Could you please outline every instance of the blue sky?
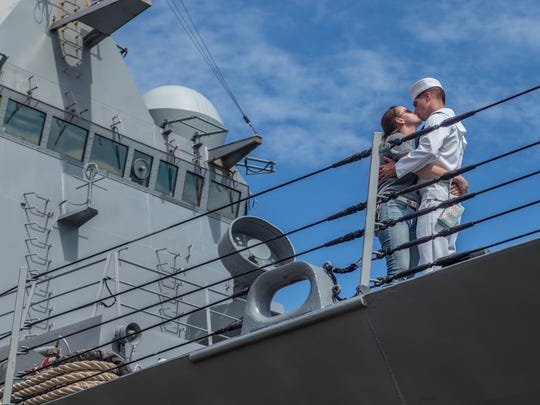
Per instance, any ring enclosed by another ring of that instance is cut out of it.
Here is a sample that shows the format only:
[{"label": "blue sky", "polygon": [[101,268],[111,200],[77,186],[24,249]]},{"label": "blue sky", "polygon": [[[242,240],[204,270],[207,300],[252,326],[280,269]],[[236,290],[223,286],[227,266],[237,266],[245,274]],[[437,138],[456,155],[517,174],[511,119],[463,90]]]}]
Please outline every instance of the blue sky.
[{"label": "blue sky", "polygon": [[[252,156],[277,161],[277,174],[247,177],[254,193],[325,166],[368,147],[374,131],[378,131],[381,113],[394,103],[412,108],[408,93],[411,84],[422,77],[431,76],[439,79],[447,91],[447,104],[458,114],[478,108],[539,84],[540,46],[540,4],[532,0],[497,1],[415,1],[277,0],[273,1],[243,0],[184,0],[197,27],[241,106],[263,138],[263,144]],[[165,0],[155,0],[152,7],[113,36],[119,44],[130,49],[126,60],[142,93],[160,85],[177,84],[193,88],[206,96],[216,107],[229,131],[228,142],[251,136],[252,132],[177,21]],[[252,213],[268,220],[285,232],[316,221],[366,199],[368,160],[337,169],[259,198]],[[540,95],[539,91],[478,114],[466,121],[468,144],[464,165],[476,163],[539,139],[536,121],[540,115]],[[483,223],[459,235],[458,250],[468,250],[538,228],[540,208],[535,206],[503,218]],[[538,199],[539,180],[537,176],[513,186],[467,201],[463,222],[472,221]],[[538,169],[536,147],[527,152],[487,165],[467,174],[471,191],[477,191]],[[363,212],[292,236],[297,253],[363,227]],[[361,240],[325,249],[298,259],[320,265],[327,260],[339,267],[344,267],[357,260],[361,253]],[[338,278],[345,296],[352,295],[359,279],[358,271]],[[303,289],[294,287],[279,297],[288,307],[303,299]],[[383,261],[374,262],[374,276],[381,275],[385,267]]]}]

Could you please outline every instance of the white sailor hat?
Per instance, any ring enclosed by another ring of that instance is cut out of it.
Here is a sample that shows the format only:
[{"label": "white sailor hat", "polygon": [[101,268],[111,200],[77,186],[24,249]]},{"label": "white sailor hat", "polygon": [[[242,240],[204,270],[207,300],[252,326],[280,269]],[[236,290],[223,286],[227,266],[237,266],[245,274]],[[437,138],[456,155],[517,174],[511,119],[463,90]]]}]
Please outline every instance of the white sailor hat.
[{"label": "white sailor hat", "polygon": [[435,87],[439,87],[444,90],[441,84],[437,79],[431,78],[424,78],[414,83],[410,90],[410,96],[413,101],[423,92],[431,88]]}]

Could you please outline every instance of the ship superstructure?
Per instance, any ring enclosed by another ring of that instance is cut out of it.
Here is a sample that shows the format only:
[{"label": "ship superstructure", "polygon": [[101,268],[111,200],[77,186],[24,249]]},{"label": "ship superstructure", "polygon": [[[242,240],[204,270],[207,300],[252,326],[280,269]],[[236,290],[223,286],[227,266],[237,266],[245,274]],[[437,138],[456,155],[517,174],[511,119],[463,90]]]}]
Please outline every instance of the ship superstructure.
[{"label": "ship superstructure", "polygon": [[[238,222],[234,235],[228,230],[232,221],[247,214],[249,187],[234,165],[262,143],[259,135],[225,145],[227,131],[211,101],[194,90],[176,85],[162,86],[141,96],[126,68],[122,50],[109,35],[151,4],[148,0],[81,2],[20,0],[0,4],[0,29],[1,71],[0,81],[1,161],[7,175],[2,177],[3,257],[0,326],[2,354],[6,356],[15,296],[18,268],[28,268],[27,304],[24,310],[25,329],[20,334],[26,346],[34,347],[47,343],[55,336],[63,336],[63,352],[93,347],[132,331],[135,335],[106,347],[131,358],[155,352],[158,348],[190,341],[200,335],[238,321],[243,309],[243,297],[230,301],[229,296],[254,280],[217,282],[232,276],[219,257],[218,244],[222,238],[229,251],[245,245],[258,235]],[[269,264],[276,259],[271,251],[254,248],[246,257],[247,263]],[[31,368],[43,358],[32,351],[18,360],[18,370]],[[249,216],[248,222],[266,231],[275,229],[263,220]],[[176,355],[213,342],[208,340],[178,348]],[[102,326],[77,335],[73,332],[98,324]],[[161,323],[159,327],[137,334],[138,330]],[[158,355],[139,365],[156,363]],[[210,311],[209,303],[221,302]],[[195,310],[206,307],[200,314]]]}]

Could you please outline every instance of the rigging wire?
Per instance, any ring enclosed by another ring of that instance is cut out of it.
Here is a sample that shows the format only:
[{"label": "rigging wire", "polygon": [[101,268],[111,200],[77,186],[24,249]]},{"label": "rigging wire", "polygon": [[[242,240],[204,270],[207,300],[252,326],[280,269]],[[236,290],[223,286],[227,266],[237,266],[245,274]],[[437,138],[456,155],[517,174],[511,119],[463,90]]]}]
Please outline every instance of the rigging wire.
[{"label": "rigging wire", "polygon": [[491,248],[529,236],[533,235],[540,232],[540,229],[536,229],[513,237],[477,248],[462,252],[456,253],[442,257],[430,263],[420,265],[413,268],[405,270],[390,276],[380,277],[373,281],[375,286],[379,286],[383,284],[392,282],[393,280],[413,275],[434,266],[446,266],[452,264],[469,257],[473,254],[478,252],[485,251]]},{"label": "rigging wire", "polygon": [[540,144],[540,140],[538,140],[529,144],[495,156],[475,164],[473,164],[447,172],[431,180],[411,186],[399,191],[390,192],[378,198],[377,202],[383,203],[402,195],[419,190],[423,188],[441,181],[446,181],[484,165],[530,148]]},{"label": "rigging wire", "polygon": [[444,120],[440,123],[431,127],[425,128],[410,135],[405,137],[392,140],[387,143],[394,145],[399,145],[410,140],[413,140],[417,138],[440,128],[451,126],[480,112],[494,107],[534,91],[540,89],[540,85],[538,85],[495,102],[475,110],[470,111]]},{"label": "rigging wire", "polygon": [[[101,280],[96,280],[98,281],[93,281],[75,288],[53,295],[47,297],[42,299],[43,300],[36,301],[30,304],[30,308],[35,306],[61,297],[67,295],[83,290],[89,287],[93,287],[101,282]],[[0,314],[0,318],[11,314],[15,311],[12,310],[7,312]]]},{"label": "rigging wire", "polygon": [[486,193],[505,186],[528,178],[540,174],[540,170],[521,176],[515,178],[498,184],[476,192],[460,196],[444,201],[437,205],[432,207],[428,207],[421,210],[418,210],[413,213],[405,215],[403,217],[395,219],[389,219],[381,222],[379,226],[378,230],[383,230],[398,223],[419,217],[435,210],[442,208],[446,208],[456,204]]},{"label": "rigging wire", "polygon": [[[223,279],[183,294],[177,295],[125,314],[114,317],[99,323],[62,336],[66,338],[109,323],[134,314],[145,311],[151,308],[167,302],[180,299],[186,296],[220,284],[224,282],[236,279],[284,261],[313,252],[320,249],[349,241],[357,238],[363,236],[365,230],[357,230],[315,247],[268,264],[248,271],[240,275]],[[540,199],[536,201],[519,206],[481,219],[456,226],[442,231],[436,234],[415,240],[401,245],[391,251],[409,248],[433,239],[440,236],[446,236],[474,226],[481,223],[531,206],[540,203]],[[146,327],[140,331],[145,331],[188,315],[184,313],[153,325]],[[97,347],[84,351],[84,353],[95,350],[121,340],[121,338],[116,338]],[[42,343],[38,346],[26,348],[26,352],[43,345],[57,340],[53,339],[48,342]],[[197,312],[203,307],[192,310]],[[217,301],[208,305],[216,305]],[[224,300],[232,298],[225,296]],[[383,255],[373,260],[375,260],[385,256]],[[498,186],[494,186],[489,189],[493,189]],[[429,207],[436,209],[439,207]],[[390,254],[386,251],[385,254]]]},{"label": "rigging wire", "polygon": [[[395,219],[390,219],[382,221],[377,224],[377,230],[383,230],[398,223],[407,221],[421,216],[442,208],[446,208],[477,196],[531,177],[540,174],[540,170],[530,173],[498,184],[479,191],[456,197],[442,202],[434,206],[422,209]],[[398,246],[392,249],[374,251],[375,257],[371,260],[378,260],[392,253],[397,250],[401,250],[410,247],[426,242],[433,239],[433,235],[424,237],[421,242],[416,243],[419,239],[407,242],[408,246]],[[324,266],[327,273],[347,273],[355,270],[359,267],[356,262],[344,268],[336,268],[329,263]],[[448,236],[441,234],[435,234],[441,236]],[[476,223],[484,222],[483,220]]]},{"label": "rigging wire", "polygon": [[[364,202],[349,207],[329,216],[325,218],[268,239],[218,257],[209,260],[179,271],[158,278],[116,293],[112,293],[107,285],[107,288],[110,294],[107,298],[115,298],[119,296],[161,281],[178,276],[192,270],[212,263],[233,255],[238,254],[261,245],[267,244],[273,241],[283,238],[326,222],[332,221],[342,217],[350,215],[365,209],[367,204]],[[50,316],[35,322],[26,324],[26,328],[31,327],[35,325],[87,307],[93,305],[102,303],[103,299],[98,299],[93,301]],[[101,281],[97,281],[84,286],[49,297],[41,301],[32,303],[31,306],[36,305],[46,300],[51,300],[98,283]],[[73,269],[65,273],[50,277],[46,281],[64,276],[103,261],[105,259],[100,259],[77,269]],[[3,315],[13,313],[11,311]],[[9,336],[9,331],[6,336]],[[11,292],[16,292],[16,288],[15,290]]]},{"label": "rigging wire", "polygon": [[[201,218],[221,210],[260,196],[332,169],[369,157],[371,154],[371,149],[366,149],[320,169],[295,178],[262,191],[242,198],[235,202],[229,203],[187,219],[178,222],[128,241],[123,242],[119,244],[58,267],[39,274],[37,277],[42,277],[51,273],[106,253],[140,241],[184,224]],[[465,119],[479,112],[500,104],[533,91],[539,89],[540,85],[501,100],[484,107],[444,120],[438,125],[433,127],[425,128],[412,134],[405,138],[393,140],[388,144],[399,144],[406,139],[410,140],[426,134],[443,126],[448,126],[459,121],[458,118]],[[12,287],[6,291],[16,288]]]},{"label": "rigging wire", "polygon": [[473,193],[470,193],[446,200],[435,206],[422,209],[395,219],[388,219],[380,222],[378,230],[383,230],[400,222],[407,221],[411,219],[417,218],[428,213],[436,210],[440,208],[447,208],[458,203],[465,201],[480,195],[528,178],[540,174],[540,170],[536,170],[536,171],[517,177]]},{"label": "rigging wire", "polygon": [[[105,258],[101,258],[99,259],[85,264],[80,267],[72,269],[60,274],[50,276],[44,280],[38,281],[42,276],[45,276],[49,274],[42,273],[32,277],[29,281],[35,281],[36,285],[59,278],[84,269],[100,262],[105,261]],[[0,294],[0,298],[11,294],[17,292],[17,287],[15,286],[6,290]],[[78,263],[86,259],[82,259],[78,262],[72,262],[71,264]],[[88,259],[92,257],[88,257]],[[66,267],[68,266],[63,266]]]},{"label": "rigging wire", "polygon": [[[281,262],[327,247],[353,240],[363,236],[365,230],[357,230],[330,241],[323,244],[288,257],[281,259],[277,262],[268,264],[251,270],[237,276],[233,276],[190,291],[186,293],[171,297],[158,302],[122,315],[109,319],[98,324],[90,326],[81,330],[73,332],[64,336],[64,338],[72,336],[85,331],[149,309],[167,302],[179,299],[186,296],[220,284],[227,281],[230,281]],[[540,199],[536,201],[501,212],[476,221],[473,221],[444,230],[436,234],[417,239],[398,246],[392,250],[386,251],[378,255],[374,260],[377,260],[394,251],[412,247],[441,236],[446,236],[474,226],[481,223],[510,213],[540,203]],[[476,195],[501,187],[524,178],[524,176],[489,188],[474,194]],[[171,319],[152,326],[153,327],[172,321]],[[438,206],[426,209],[432,211],[439,208]],[[28,324],[30,327],[46,320],[42,320],[33,324]],[[43,343],[39,346],[56,341],[53,338],[50,342]],[[68,311],[70,312],[77,310],[78,308]],[[32,347],[26,350],[29,350],[36,348]],[[443,204],[447,203],[446,200]]]},{"label": "rigging wire", "polygon": [[390,249],[381,252],[372,260],[377,260],[386,256],[396,251],[410,248],[411,247],[416,246],[434,239],[438,237],[444,237],[472,227],[479,224],[516,211],[527,208],[540,203],[540,199],[534,201],[485,217],[479,220],[467,222],[441,231],[435,234],[430,235],[407,242]]},{"label": "rigging wire", "polygon": [[[263,195],[295,183],[332,169],[357,161],[370,156],[371,150],[368,149],[350,156],[346,158],[322,168],[261,191],[242,198],[234,202],[226,204],[170,225],[148,233],[128,241],[122,242],[112,247],[107,248],[71,262],[41,273],[35,276],[37,278],[45,277],[52,273],[80,263],[111,251],[116,250],[172,229],[198,219],[202,218],[226,208],[236,205],[251,199],[254,199]],[[8,289],[3,293],[16,289],[15,285],[14,287]]]},{"label": "rigging wire", "polygon": [[[63,338],[67,338],[92,329],[147,310],[156,306],[172,301],[177,300],[194,293],[216,286],[225,282],[234,280],[245,276],[274,265],[278,263],[285,262],[292,259],[315,251],[336,244],[335,240],[330,244],[326,243],[289,256],[276,261],[245,272],[240,275],[229,277],[200,287],[185,293],[167,298],[125,314],[120,315],[106,320],[94,325],[89,326],[67,334],[62,334]],[[145,328],[141,329],[141,332],[170,322],[185,316],[190,313],[184,313],[179,315]],[[118,338],[100,345],[91,349],[83,351],[83,353],[89,352],[108,345],[122,339]],[[27,352],[36,348],[56,341],[56,338],[46,342],[40,342],[40,345],[25,348],[26,353]],[[236,293],[231,296],[227,296],[222,300],[229,300],[236,297]],[[215,305],[221,301],[210,303],[209,305]],[[192,311],[199,311],[199,308]]]},{"label": "rigging wire", "polygon": [[[358,153],[324,168],[282,184],[263,191],[235,202],[197,216],[151,233],[130,241],[122,243],[116,247],[100,252],[77,261],[46,272],[39,275],[41,277],[49,273],[90,258],[102,253],[122,247],[128,244],[145,238],[149,236],[186,222],[219,210],[234,204],[238,204],[247,199],[272,191],[276,189],[322,172],[326,170],[344,165],[368,156],[371,154],[371,150],[367,150]],[[317,247],[303,252],[295,256],[308,253],[315,250],[351,240],[363,236],[364,230],[357,230],[332,241],[326,243]],[[540,86],[528,90],[472,112],[458,116],[462,119],[467,118],[475,113],[486,109],[539,88]],[[423,135],[429,131],[423,130],[416,133],[417,136]],[[452,117],[452,123],[458,122],[457,117]],[[426,130],[433,130],[437,127],[431,127]],[[445,126],[445,121],[439,126]],[[255,268],[253,271],[259,270]],[[215,284],[222,283],[222,281]]]},{"label": "rigging wire", "polygon": [[[166,348],[131,361],[123,363],[113,368],[94,374],[94,376],[136,363],[149,358],[154,357],[172,350],[174,350],[192,343],[206,339],[212,336],[217,336],[232,330],[236,329],[238,325],[234,322],[233,324],[192,340],[188,340],[177,345],[171,346]],[[157,326],[153,325],[142,329],[140,331],[127,333],[125,336],[116,338],[111,341],[88,350],[78,352],[63,358],[59,363],[51,363],[36,370],[27,371],[20,376],[22,378],[33,374],[42,372],[47,369],[52,368],[60,364],[68,362],[82,355],[99,349],[106,345],[119,342],[135,334],[144,332]],[[222,303],[233,298],[237,298],[247,293],[248,287],[230,296],[224,298],[212,303],[203,306],[199,309],[197,309],[160,323],[162,325],[180,318],[195,312],[201,309],[207,309],[214,305]],[[86,380],[89,377],[85,377],[78,380],[70,382],[69,384]],[[62,388],[55,385],[54,389]],[[25,347],[25,351],[31,350]],[[26,401],[32,397],[25,398]]]},{"label": "rigging wire", "polygon": [[[258,244],[268,243],[272,240],[294,233],[333,219],[356,212],[365,208],[366,203],[361,203],[341,211],[324,219],[270,239]],[[452,205],[465,200],[532,176],[540,173],[540,171],[537,171],[499,184],[480,191],[456,198],[442,203],[441,205]],[[180,272],[170,274],[160,278],[115,294],[111,292],[110,298],[115,298],[120,295],[127,293],[167,278],[176,276],[184,272],[208,263],[208,262],[193,266]],[[433,210],[441,208],[441,206],[437,206],[421,210],[409,215],[396,220],[385,221],[380,229],[395,225],[395,223],[417,217]],[[326,247],[345,242],[363,236],[363,230],[350,233],[332,241],[326,243],[322,246]],[[37,322],[27,324],[26,326],[30,327],[42,322],[52,319],[97,303],[102,303],[102,298],[93,302],[57,314]],[[538,143],[534,143],[528,146],[522,147],[471,166],[471,169],[524,149]],[[378,255],[377,259],[384,257],[392,252],[385,252]],[[353,271],[358,266],[348,266],[347,271]],[[236,252],[232,252],[224,257],[249,249],[245,248]],[[221,256],[217,258],[209,261],[221,260]],[[224,282],[220,280],[217,284]]]},{"label": "rigging wire", "polygon": [[[390,282],[396,279],[412,275],[424,270],[435,265],[445,265],[454,263],[460,259],[465,258],[474,253],[484,250],[528,236],[539,233],[540,229],[521,234],[501,241],[486,245],[482,247],[459,253],[455,253],[438,259],[431,263],[419,266],[413,269],[406,270],[395,275],[379,279],[374,283],[376,287]],[[220,335],[239,328],[242,323],[235,322],[225,327],[194,339],[176,344],[146,355],[134,360],[115,366],[112,370],[118,369],[122,367],[126,367],[139,362],[188,345],[192,343],[202,341],[211,337]],[[43,368],[24,375],[29,375],[35,372],[40,372],[47,368],[57,365],[53,363]],[[210,307],[219,303],[215,302],[200,308],[205,309]],[[76,382],[80,382],[93,376],[89,376],[78,379]],[[246,294],[248,289],[238,292],[239,296]],[[59,364],[63,363],[70,358],[62,358]],[[98,372],[98,374],[104,373],[111,370]],[[120,341],[121,337],[115,340]]]},{"label": "rigging wire", "polygon": [[[352,214],[365,209],[366,203],[360,203],[345,209],[337,213],[320,220],[273,237],[267,240],[258,242],[254,244],[228,253],[189,267],[180,271],[164,275],[156,279],[151,280],[144,283],[133,286],[125,290],[113,294],[109,289],[110,294],[107,299],[117,297],[165,280],[171,278],[184,274],[195,269],[243,252],[288,236],[321,224],[327,222]],[[67,314],[93,305],[102,303],[103,298],[91,302],[83,304],[40,320],[26,325],[27,327],[31,327],[35,325]],[[51,297],[47,299],[52,299],[57,297]],[[269,265],[275,264],[275,261]],[[293,256],[289,258],[295,258]]]},{"label": "rigging wire", "polygon": [[[179,299],[186,296],[246,275],[289,260],[338,243],[339,239],[341,243],[351,239],[351,234],[355,234],[357,238],[363,235],[363,231],[358,231],[316,247],[281,259],[249,271],[237,276],[233,276],[204,286],[181,295],[171,297],[148,306],[108,320],[64,336],[69,337],[101,325],[138,313],[167,302]],[[352,214],[361,210],[365,209],[366,203],[360,203],[345,209],[324,219],[296,229],[285,234],[274,237],[265,242],[261,242],[255,245],[248,247],[191,267],[180,272],[172,273],[151,281],[111,295],[105,298],[115,298],[120,295],[142,288],[150,284],[170,278],[186,272],[195,268],[234,254],[247,250],[264,243],[277,239],[322,223],[328,221],[334,220],[341,217]],[[91,303],[83,304],[79,306],[34,322],[25,324],[25,328],[29,328],[38,324],[81,309],[91,305],[102,303],[102,298]],[[47,344],[56,341],[54,339],[39,345]],[[31,346],[28,350],[35,348]]]},{"label": "rigging wire", "polygon": [[[122,315],[114,317],[97,324],[63,335],[64,339],[86,331],[135,314],[141,312],[143,312],[153,307],[172,301],[180,299],[186,296],[218,285],[247,275],[274,265],[318,250],[354,239],[362,236],[364,231],[360,230],[350,233],[341,237],[317,246],[267,264],[248,271],[236,276],[232,276],[206,285],[182,294],[165,299],[158,302]],[[187,312],[176,317],[168,319],[152,326],[146,328],[145,330],[158,326],[187,315]],[[34,346],[25,348],[25,352],[49,343],[56,341],[56,338],[46,342],[40,342],[40,346]],[[118,339],[105,343],[95,348],[84,351],[84,353],[94,350],[115,342],[120,339]],[[32,323],[28,323],[25,327],[27,328],[51,319],[51,317]],[[353,211],[352,207],[341,212],[348,212]],[[80,308],[76,308],[67,312],[72,312]],[[358,208],[364,204],[357,204]],[[217,301],[209,305],[216,305]],[[198,311],[204,307],[193,310]],[[229,296],[224,299],[232,299]],[[335,217],[333,216],[327,218]]]},{"label": "rigging wire", "polygon": [[[364,202],[350,207],[324,219],[286,233],[258,243],[254,246],[247,247],[235,252],[230,253],[190,267],[179,272],[176,272],[128,289],[117,293],[111,293],[110,298],[116,298],[117,296],[131,292],[135,290],[180,274],[211,263],[234,254],[240,253],[251,248],[255,247],[309,228],[327,221],[333,220],[342,216],[349,215],[358,211],[365,209],[366,203]],[[475,193],[471,193],[442,203],[440,206],[432,207],[410,214],[399,219],[389,220],[383,222],[379,228],[381,230],[400,222],[415,218],[437,209],[452,205],[466,200],[523,179],[538,174],[540,171],[535,172],[500,184]],[[533,146],[537,145],[540,141],[538,141],[491,158],[473,165],[468,166],[465,171],[474,169],[482,165],[524,150]],[[68,313],[74,311],[96,304],[101,303],[102,299],[96,300],[51,316],[47,318],[28,325],[29,326],[59,317]],[[334,268],[334,272],[341,273],[353,271],[358,267],[356,263],[344,269]],[[458,170],[446,173],[444,176],[450,178],[450,174],[461,170]],[[353,233],[348,236],[354,238],[359,236]],[[425,183],[420,186],[425,186],[429,184]]]},{"label": "rigging wire", "polygon": [[[473,164],[451,171],[449,171],[440,176],[426,182],[408,187],[400,191],[394,191],[382,196],[378,196],[377,202],[386,202],[399,196],[407,193],[415,191],[438,182],[447,180],[492,162],[533,147],[540,144],[539,140],[504,153],[495,156],[480,162]],[[325,221],[330,221],[339,217],[347,210],[355,210],[354,212],[365,209],[366,202],[364,202],[327,218],[321,221],[307,226],[310,227]],[[15,286],[0,293],[0,297],[13,293],[17,290]],[[286,236],[307,228],[300,228],[283,235]],[[254,247],[274,240],[274,238],[263,242],[257,243]],[[71,272],[67,272],[60,275],[50,277],[52,279],[69,274]],[[67,266],[64,266],[51,270],[51,272],[59,270]],[[207,262],[198,266],[192,267],[188,270],[210,263],[212,262]],[[71,265],[92,257],[88,257],[76,262],[70,263]],[[70,271],[73,272],[89,266],[89,265]],[[352,156],[345,160],[354,159]],[[250,196],[253,198],[261,194]],[[114,248],[101,252],[104,253]],[[334,163],[337,166],[340,162]],[[100,255],[98,252],[95,256]],[[220,207],[219,210],[225,207]],[[97,262],[89,264],[91,265]]]},{"label": "rigging wire", "polygon": [[176,0],[181,4],[183,11],[181,10],[175,0],[168,0],[169,6],[175,17],[189,37],[204,60],[227,94],[231,99],[238,109],[247,125],[251,128],[256,136],[258,133],[242,108],[211,53],[197,27],[193,20],[189,11],[182,0]]},{"label": "rigging wire", "polygon": [[[539,233],[540,229],[525,233],[497,242],[478,248],[464,252],[452,254],[438,259],[431,263],[419,266],[413,269],[406,270],[395,275],[379,279],[374,283],[376,287],[392,281],[395,279],[412,275],[424,270],[435,265],[445,265],[454,263],[460,259],[465,258],[475,252],[481,251],[528,236]],[[207,339],[213,336],[217,336],[238,328],[241,325],[237,322],[233,322],[232,324],[220,329],[194,339],[177,344],[146,355],[134,360],[116,366],[113,370],[122,367],[128,366],[149,358],[154,357],[189,344]],[[198,309],[189,312],[194,312],[198,310],[210,308],[212,306],[221,303],[222,299],[218,301],[208,304]],[[53,363],[36,371],[24,373],[25,376],[30,375],[36,372],[40,372],[49,367],[53,367],[58,364]],[[247,288],[235,294],[241,296],[246,294],[248,290]],[[60,364],[70,359],[70,356],[61,359]],[[109,343],[118,342],[124,338],[117,338]],[[97,350],[103,346],[99,346],[88,351]],[[173,319],[162,322],[162,325],[175,319]],[[86,377],[74,382],[85,381]],[[73,357],[79,356],[82,353],[76,353]],[[140,331],[151,329],[151,326]],[[223,301],[228,299],[231,297],[225,297]],[[179,319],[182,315],[177,317]]]},{"label": "rigging wire", "polygon": [[[377,203],[384,203],[401,195],[419,190],[423,188],[441,181],[447,180],[497,160],[525,150],[540,144],[540,140],[495,156],[475,164],[444,173],[444,174],[426,182],[408,187],[400,191],[390,192],[381,196],[377,196]],[[435,207],[430,207],[422,210],[418,210],[413,213],[397,219],[389,219],[379,223],[378,230],[383,230],[398,223],[413,219],[433,211],[437,209],[446,207],[461,202],[492,190],[532,176],[538,174],[538,172],[534,172],[529,174],[487,189],[474,193],[469,193],[464,196],[460,196],[448,201],[453,203],[445,202]],[[358,261],[344,268],[334,267],[328,262],[325,267],[328,274],[335,273],[348,273],[358,269]]]},{"label": "rigging wire", "polygon": [[0,298],[5,296],[9,295],[17,290],[17,287],[13,286],[13,287],[7,289],[1,293],[0,294]]},{"label": "rigging wire", "polygon": [[[95,325],[90,326],[72,333],[63,335],[64,338],[69,337],[90,329],[130,316],[168,302],[177,300],[187,296],[210,288],[226,282],[234,280],[274,265],[278,263],[281,263],[326,247],[331,245],[323,244],[313,248],[302,251],[276,261],[245,272],[239,275],[233,276],[202,286],[179,295],[169,297],[147,306],[133,311],[107,320]],[[40,321],[28,324],[27,327],[33,326],[52,318],[49,317]],[[78,307],[66,312],[71,312],[82,309]],[[54,339],[47,343],[55,341],[57,339]],[[40,346],[46,344],[41,342]],[[170,319],[165,322],[170,322]],[[34,346],[29,349],[35,348]]]}]

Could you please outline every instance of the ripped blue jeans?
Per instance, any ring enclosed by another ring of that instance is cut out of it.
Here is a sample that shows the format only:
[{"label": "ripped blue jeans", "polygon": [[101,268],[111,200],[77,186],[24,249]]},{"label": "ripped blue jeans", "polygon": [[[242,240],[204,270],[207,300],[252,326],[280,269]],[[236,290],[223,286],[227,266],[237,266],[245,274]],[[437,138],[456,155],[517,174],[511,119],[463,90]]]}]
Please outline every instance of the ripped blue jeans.
[{"label": "ripped blue jeans", "polygon": [[[412,219],[404,222],[399,222],[392,226],[377,232],[377,236],[381,244],[381,249],[391,249],[402,244],[410,241],[416,239],[416,219]],[[391,276],[403,271],[417,266],[419,258],[417,246],[406,249],[398,250],[389,255],[385,256],[387,267],[387,275]],[[416,211],[404,202],[394,199],[382,204],[378,207],[379,221],[383,221],[386,219],[397,219]]]}]

